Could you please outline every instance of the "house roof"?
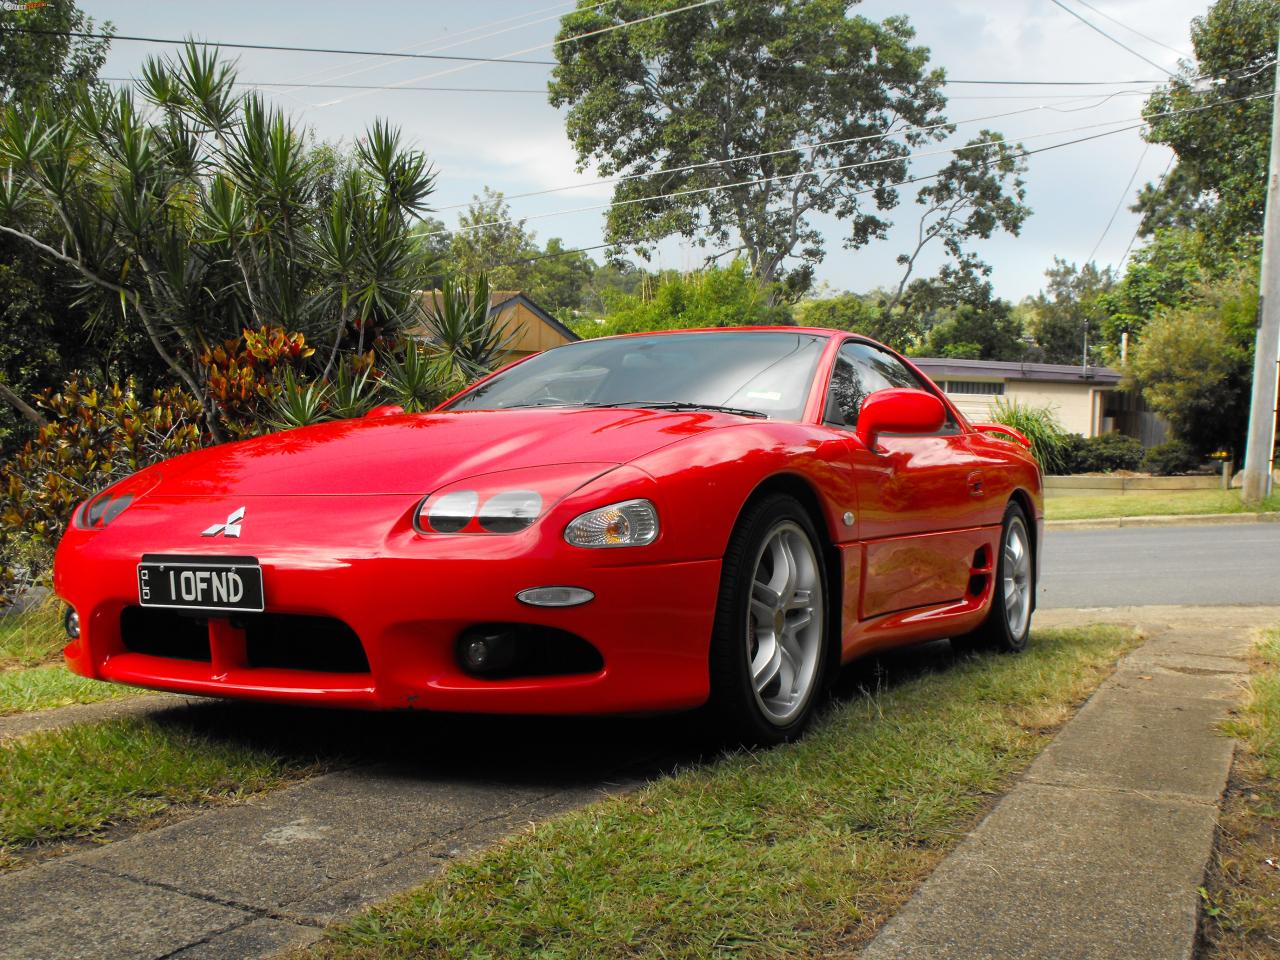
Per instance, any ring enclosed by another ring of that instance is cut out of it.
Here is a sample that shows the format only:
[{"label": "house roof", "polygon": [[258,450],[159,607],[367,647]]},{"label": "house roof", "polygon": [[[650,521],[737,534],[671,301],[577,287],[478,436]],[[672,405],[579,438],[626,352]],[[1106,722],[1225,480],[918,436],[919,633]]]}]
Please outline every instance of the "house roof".
[{"label": "house roof", "polygon": [[[498,313],[505,309],[518,305],[522,305],[544,323],[571,342],[582,338],[560,322],[556,318],[521,291],[517,290],[490,291],[489,304],[490,314]],[[440,290],[422,291],[421,295],[425,307],[438,305]]]},{"label": "house roof", "polygon": [[934,380],[943,379],[985,378],[1018,381],[1076,383],[1112,387],[1118,385],[1124,375],[1119,371],[1105,366],[1089,366],[1086,370],[1079,365],[938,358],[912,358],[912,362]]}]

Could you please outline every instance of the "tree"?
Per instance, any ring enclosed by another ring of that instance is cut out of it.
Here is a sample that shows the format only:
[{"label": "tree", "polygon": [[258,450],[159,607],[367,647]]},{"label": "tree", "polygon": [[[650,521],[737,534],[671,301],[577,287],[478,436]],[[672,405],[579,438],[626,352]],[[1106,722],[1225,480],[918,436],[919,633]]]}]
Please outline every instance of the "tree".
[{"label": "tree", "polygon": [[671,271],[662,275],[651,295],[617,295],[610,298],[609,309],[601,321],[581,321],[576,326],[577,333],[586,337],[667,329],[779,324],[792,323],[789,308],[769,305],[766,295],[752,277],[745,262],[738,260],[724,268],[712,267],[690,274],[681,274]]},{"label": "tree", "polygon": [[[129,369],[144,384],[154,383],[155,366],[139,348],[139,341],[104,323],[88,329],[93,314],[79,303],[73,271],[48,261],[14,237],[0,235],[0,392],[9,403],[0,404],[0,450],[11,453],[44,417],[29,402],[40,387],[64,381],[75,369]],[[46,98],[65,103],[74,89],[94,81],[107,52],[108,40],[68,35],[74,33],[111,32],[110,23],[99,27],[69,0],[55,0],[37,8],[5,12],[0,20],[0,106]],[[23,227],[46,240],[56,240],[56,227],[35,215]],[[4,26],[19,26],[41,31],[30,33],[5,30]]]},{"label": "tree", "polygon": [[1020,360],[1027,350],[1021,339],[1022,329],[1010,303],[1002,299],[993,299],[986,304],[962,303],[956,305],[930,329],[918,353],[923,356],[1002,361]]},{"label": "tree", "polygon": [[[1264,214],[1273,106],[1268,96],[1273,84],[1280,0],[1217,0],[1205,15],[1192,20],[1191,38],[1195,53],[1194,61],[1183,63],[1177,77],[1153,94],[1143,112],[1149,122],[1148,141],[1172,146],[1177,155],[1177,167],[1161,189],[1146,192],[1146,209],[1163,213],[1151,219],[1150,227],[1166,224],[1185,217],[1187,200],[1191,198],[1194,219],[1222,245],[1231,247],[1238,237],[1260,234]],[[1226,100],[1240,101],[1228,108],[1198,109]],[[1163,115],[1174,111],[1188,111],[1174,116]]]},{"label": "tree", "polygon": [[560,238],[550,238],[541,254],[529,264],[528,293],[536,302],[563,320],[571,320],[581,312],[585,304],[597,265],[587,253],[579,251],[567,251]]},{"label": "tree", "polygon": [[[425,268],[410,233],[433,187],[434,176],[422,152],[403,147],[398,131],[378,121],[359,142],[350,163],[335,170],[331,151],[311,149],[305,132],[257,96],[235,94],[235,71],[212,51],[188,44],[178,57],[150,58],[135,91],[86,91],[76,96],[69,115],[47,99],[34,105],[8,105],[0,115],[0,232],[73,269],[100,309],[141,330],[170,374],[201,401],[209,434],[223,436],[206,358],[214,347],[246,330],[292,330],[326,342],[317,359],[327,376],[344,347],[363,352],[412,317]],[[28,226],[33,217],[58,225],[58,241],[50,244]]]},{"label": "tree", "polygon": [[1102,296],[1114,285],[1114,277],[1110,269],[1099,269],[1092,261],[1081,267],[1056,257],[1052,268],[1046,271],[1047,287],[1028,302],[1027,327],[1034,344],[1032,355],[1041,362],[1067,364],[1082,362],[1086,324],[1090,333],[1091,362],[1097,362],[1093,355],[1097,350],[1104,318],[1108,315]]},{"label": "tree", "polygon": [[930,244],[940,242],[953,263],[945,265],[942,279],[949,284],[958,278],[972,285],[977,276],[985,277],[991,270],[964,248],[971,239],[989,239],[998,228],[1016,236],[1032,210],[1024,204],[1025,184],[1022,177],[1027,167],[1019,147],[1007,143],[994,131],[984,130],[956,152],[952,160],[917,195],[917,203],[926,209],[918,225],[915,245],[910,251],[899,255],[898,262],[906,269],[887,307],[890,311],[901,302],[919,257]]},{"label": "tree", "polygon": [[538,254],[534,233],[525,230],[525,221],[513,218],[511,210],[502,193],[486,186],[459,217],[457,230],[452,235],[449,247],[449,259],[455,273],[466,276],[487,275],[494,290],[517,290],[526,288],[531,272],[529,260]]},{"label": "tree", "polygon": [[896,331],[891,328],[888,316],[883,306],[884,297],[876,293],[861,295],[853,293],[841,293],[836,296],[803,302],[797,309],[797,322],[803,325],[839,329],[862,334],[893,346],[900,345],[894,342]]},{"label": "tree", "polygon": [[[615,244],[643,249],[672,234],[725,249],[719,256],[745,254],[755,280],[769,287],[799,262],[799,270],[821,261],[825,249],[811,215],[831,214],[849,223],[845,246],[856,249],[884,235],[890,224],[881,216],[899,201],[893,184],[906,178],[910,148],[944,137],[943,121],[942,71],[928,71],[928,50],[912,44],[915,34],[904,16],[878,22],[846,15],[854,0],[790,0],[786,3],[728,0],[558,46],[550,91],[551,104],[568,108],[566,127],[582,165],[594,160],[603,176],[619,176],[606,222],[606,238]],[[580,0],[579,9],[562,20],[561,41],[671,9],[666,0],[622,0],[606,7]]]},{"label": "tree", "polygon": [[[63,99],[82,86],[94,84],[106,56],[110,41],[80,34],[113,33],[113,26],[108,22],[99,27],[79,10],[72,0],[51,0],[25,9],[5,11],[0,28],[0,105],[10,102],[32,102],[41,98]],[[6,25],[40,32],[21,32],[3,29]]]},{"label": "tree", "polygon": [[1257,279],[1245,271],[1226,280],[1200,285],[1191,301],[1162,311],[1147,325],[1127,372],[1130,389],[1140,389],[1148,406],[1168,420],[1176,437],[1202,456],[1222,448],[1238,454],[1242,449],[1247,422],[1254,323],[1257,309]]}]

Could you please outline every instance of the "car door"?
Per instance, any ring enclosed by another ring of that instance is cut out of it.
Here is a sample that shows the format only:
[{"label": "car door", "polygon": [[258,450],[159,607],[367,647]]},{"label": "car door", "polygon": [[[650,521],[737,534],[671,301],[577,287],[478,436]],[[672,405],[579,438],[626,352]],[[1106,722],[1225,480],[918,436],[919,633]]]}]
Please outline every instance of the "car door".
[{"label": "car door", "polygon": [[832,371],[824,417],[827,425],[844,430],[858,507],[858,534],[864,553],[859,618],[866,619],[908,609],[947,603],[964,597],[973,571],[984,558],[980,553],[987,538],[979,528],[979,509],[985,496],[981,459],[972,452],[964,429],[948,408],[948,420],[938,433],[925,436],[881,435],[872,450],[853,434],[863,401],[876,391],[892,387],[934,391],[895,355],[867,341],[849,340],[841,346]]}]

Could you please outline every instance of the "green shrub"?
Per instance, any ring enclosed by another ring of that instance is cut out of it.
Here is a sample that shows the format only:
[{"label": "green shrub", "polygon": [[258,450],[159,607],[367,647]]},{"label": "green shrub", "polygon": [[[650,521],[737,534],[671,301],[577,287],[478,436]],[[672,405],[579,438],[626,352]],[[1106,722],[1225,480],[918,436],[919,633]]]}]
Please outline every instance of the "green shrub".
[{"label": "green shrub", "polygon": [[1039,407],[997,397],[994,407],[994,422],[1016,429],[1028,438],[1032,445],[1032,451],[1044,474],[1055,474],[1062,470],[1066,434],[1050,407]]},{"label": "green shrub", "polygon": [[99,388],[83,377],[73,375],[60,392],[46,390],[36,403],[49,420],[18,454],[0,466],[0,592],[15,583],[14,570],[22,571],[18,586],[49,572],[55,547],[76,504],[92,494],[158,460],[193,450],[201,446],[201,403],[177,387],[153,391],[149,398],[139,398],[132,380]]},{"label": "green shrub", "polygon": [[1064,445],[1063,472],[1067,474],[1137,470],[1141,466],[1144,452],[1141,443],[1137,439],[1116,433],[1111,433],[1085,439],[1080,434],[1070,434]]},{"label": "green shrub", "polygon": [[1143,461],[1143,468],[1151,473],[1166,476],[1191,472],[1201,465],[1202,460],[1195,452],[1190,445],[1180,440],[1174,439],[1151,448],[1147,451]]}]

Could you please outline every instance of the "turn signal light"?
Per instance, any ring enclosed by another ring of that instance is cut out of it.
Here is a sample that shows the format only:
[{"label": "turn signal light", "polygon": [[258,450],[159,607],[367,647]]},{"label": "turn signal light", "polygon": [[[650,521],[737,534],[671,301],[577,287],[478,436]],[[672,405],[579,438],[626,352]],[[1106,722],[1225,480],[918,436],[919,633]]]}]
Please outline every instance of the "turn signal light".
[{"label": "turn signal light", "polygon": [[637,499],[614,504],[585,513],[576,518],[566,527],[564,538],[571,545],[590,548],[607,548],[649,545],[657,538],[659,531],[657,511],[652,502],[642,499]]}]

